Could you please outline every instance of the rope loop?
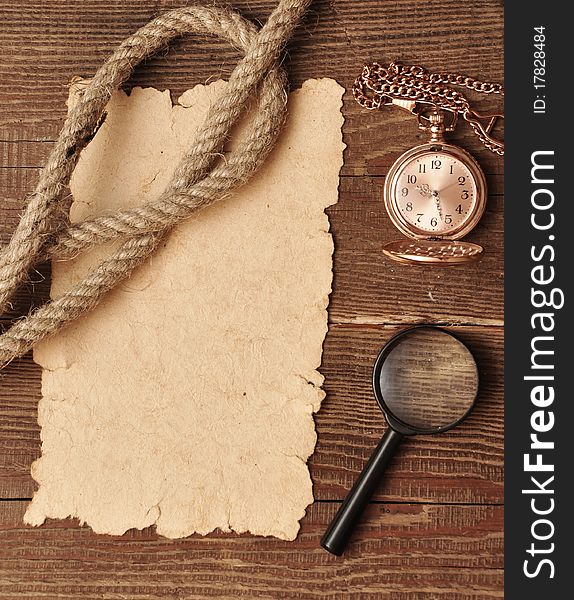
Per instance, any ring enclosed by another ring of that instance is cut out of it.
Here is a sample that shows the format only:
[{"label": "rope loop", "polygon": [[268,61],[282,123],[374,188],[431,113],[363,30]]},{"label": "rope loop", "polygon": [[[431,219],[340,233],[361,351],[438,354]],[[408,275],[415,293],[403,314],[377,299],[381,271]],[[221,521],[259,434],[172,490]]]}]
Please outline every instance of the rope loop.
[{"label": "rope loop", "polygon": [[[0,368],[32,348],[35,343],[92,309],[106,293],[123,280],[154,251],[169,230],[201,208],[227,196],[238,186],[247,181],[264,161],[277,139],[285,119],[287,95],[287,77],[279,65],[280,54],[311,0],[281,0],[261,30],[230,9],[197,5],[175,9],[158,16],[125,40],[99,69],[84,89],[79,101],[71,108],[18,225],[8,245],[0,251],[0,312],[4,311],[17,288],[26,279],[31,268],[43,259],[66,259],[97,244],[116,239],[122,240],[120,247],[70,290],[14,323],[0,338]],[[65,190],[82,150],[94,135],[112,93],[128,80],[135,67],[177,38],[190,33],[215,35],[245,54],[229,77],[225,95],[212,105],[190,148],[178,165],[170,182],[159,198],[143,205],[74,224],[62,223],[59,217],[66,207]],[[221,153],[228,133],[244,112],[247,102],[255,94],[256,98],[254,107],[255,113],[246,136],[234,151],[221,160]]]}]

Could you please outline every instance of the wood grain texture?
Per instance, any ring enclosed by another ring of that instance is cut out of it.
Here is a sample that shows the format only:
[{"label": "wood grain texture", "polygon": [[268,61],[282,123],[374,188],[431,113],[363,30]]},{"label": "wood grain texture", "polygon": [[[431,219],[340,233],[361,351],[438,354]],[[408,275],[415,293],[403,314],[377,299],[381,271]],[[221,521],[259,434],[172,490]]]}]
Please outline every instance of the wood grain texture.
[{"label": "wood grain texture", "polygon": [[[486,247],[482,261],[462,267],[432,269],[390,262],[381,253],[383,244],[401,236],[391,225],[380,200],[384,178],[394,160],[408,148],[425,140],[410,114],[391,107],[371,114],[360,109],[347,91],[343,102],[345,152],[338,204],[328,210],[335,242],[334,282],[322,368],[327,396],[316,420],[319,443],[310,463],[317,502],[308,509],[299,538],[294,543],[217,533],[174,542],[157,537],[152,530],[132,531],[121,537],[97,536],[73,521],[53,521],[36,530],[22,526],[22,514],[34,488],[29,467],[40,451],[40,433],[36,422],[41,373],[29,356],[15,361],[0,374],[0,500],[0,529],[0,598],[146,599],[167,598],[300,598],[412,600],[478,600],[502,597],[503,437],[503,161],[485,150],[470,131],[459,125],[455,141],[476,156],[488,177],[489,198],[486,216],[467,239]],[[0,243],[6,244],[66,113],[67,84],[73,75],[91,76],[121,40],[158,13],[181,5],[181,0],[26,0],[0,0]],[[398,60],[422,64],[432,70],[457,70],[482,79],[503,80],[503,4],[498,0],[454,1],[316,0],[289,47],[286,60],[292,88],[311,77],[332,77],[349,89],[364,62]],[[333,558],[318,547],[319,537],[386,427],[372,396],[370,381],[373,360],[384,343],[404,325],[423,322],[450,325],[477,355],[482,383],[477,408],[463,425],[441,436],[412,438],[402,446],[343,559]],[[142,85],[171,90],[174,98],[193,85],[229,74],[239,55],[215,39],[188,37],[139,68],[127,86]],[[16,296],[12,312],[0,319],[0,327],[48,298],[50,265],[40,265]],[[264,21],[275,5],[275,0],[233,0],[232,4],[247,17]],[[472,96],[482,111],[501,110],[500,98]]]},{"label": "wood grain texture", "polygon": [[[288,66],[292,83],[299,86],[308,77],[334,77],[348,88],[364,62],[375,60],[388,61],[395,59],[422,62],[430,69],[459,69],[485,79],[502,80],[502,3],[496,0],[482,0],[466,3],[449,0],[415,3],[411,0],[399,0],[391,4],[378,1],[316,0],[290,45]],[[4,56],[0,73],[0,94],[5,108],[0,118],[0,139],[5,139],[4,132],[17,130],[18,139],[54,139],[64,115],[68,81],[74,75],[90,76],[125,37],[160,12],[180,6],[180,0],[157,0],[146,2],[135,0],[78,0],[70,2],[47,0],[28,0],[24,4],[13,0],[0,0],[2,20],[0,43]],[[132,83],[169,88],[176,94],[210,78],[228,75],[239,55],[217,40],[189,36],[176,45],[170,52],[149,60],[137,71]],[[232,5],[248,18],[264,20],[276,4],[271,0],[236,0]]]},{"label": "wood grain texture", "polygon": [[343,600],[347,598],[409,600],[423,597],[420,590],[426,590],[429,598],[447,600],[499,598],[502,583],[500,550],[502,542],[502,507],[466,506],[430,506],[422,504],[371,504],[343,559],[334,557],[319,548],[318,541],[337,507],[333,504],[318,503],[310,507],[296,542],[217,533],[206,537],[194,536],[177,542],[160,538],[150,529],[129,532],[122,537],[100,536],[69,521],[51,521],[36,530],[21,525],[24,503],[11,501],[0,514],[0,598],[82,598],[86,600],[125,598],[147,600],[162,598],[271,598]]},{"label": "wood grain texture", "polygon": [[409,323],[428,322],[432,323],[501,325],[503,320],[503,205],[501,197],[491,196],[484,216],[476,229],[465,239],[482,245],[485,249],[484,257],[479,261],[462,266],[432,268],[398,263],[385,257],[382,252],[383,245],[391,240],[405,239],[391,223],[381,200],[383,178],[346,177],[341,179],[339,204],[327,210],[330,217],[336,249],[334,260],[334,291],[331,297],[329,316],[333,323]]},{"label": "wood grain texture", "polygon": [[[332,323],[402,323],[425,322],[456,324],[487,324],[501,325],[503,318],[503,197],[494,195],[490,197],[485,215],[477,227],[466,239],[484,246],[486,252],[480,261],[462,266],[431,268],[424,266],[404,265],[389,259],[382,254],[384,243],[403,238],[389,220],[381,200],[384,177],[341,177],[338,204],[328,209],[336,250],[334,257],[334,290],[330,298],[329,318]],[[23,204],[14,193],[17,185],[26,185],[25,190],[31,190],[36,176],[36,169],[5,169],[5,176],[0,183],[0,195],[7,199],[4,206],[4,236],[8,238],[7,229],[15,226]],[[45,279],[49,269],[45,266],[32,273],[29,284],[20,290],[14,301],[14,310],[10,316],[27,313],[31,301],[36,304],[48,295],[49,287]]]},{"label": "wood grain texture", "polygon": [[[476,408],[468,420],[456,428],[439,436],[421,436],[406,440],[375,498],[379,500],[461,503],[502,503],[503,410],[502,387],[502,332],[500,328],[458,327],[453,329],[477,356],[482,384]],[[310,463],[316,499],[341,500],[384,432],[385,424],[372,395],[371,378],[373,362],[382,346],[402,328],[370,325],[332,325],[326,339],[321,370],[325,377],[326,398],[316,418],[318,444]],[[0,498],[28,498],[36,487],[29,474],[30,463],[39,456],[40,444],[36,415],[40,389],[39,370],[29,356],[9,365],[3,374],[0,392],[0,425],[3,433],[0,439]]]}]

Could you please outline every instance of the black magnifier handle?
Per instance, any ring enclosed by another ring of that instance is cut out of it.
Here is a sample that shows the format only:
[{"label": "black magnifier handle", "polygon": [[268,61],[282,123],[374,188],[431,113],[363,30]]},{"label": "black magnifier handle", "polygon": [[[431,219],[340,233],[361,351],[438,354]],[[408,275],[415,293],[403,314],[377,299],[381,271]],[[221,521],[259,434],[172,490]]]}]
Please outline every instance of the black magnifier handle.
[{"label": "black magnifier handle", "polygon": [[343,553],[354,526],[377,487],[391,458],[403,435],[389,427],[345,499],[321,540],[321,546],[331,553],[339,556]]}]

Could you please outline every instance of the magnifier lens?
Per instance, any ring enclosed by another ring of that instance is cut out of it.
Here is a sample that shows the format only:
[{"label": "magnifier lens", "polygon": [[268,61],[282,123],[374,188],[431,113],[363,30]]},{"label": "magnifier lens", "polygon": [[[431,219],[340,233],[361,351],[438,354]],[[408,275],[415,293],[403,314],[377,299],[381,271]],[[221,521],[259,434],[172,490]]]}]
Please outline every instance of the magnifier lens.
[{"label": "magnifier lens", "polygon": [[415,432],[432,432],[450,427],[465,416],[473,405],[478,387],[478,375],[475,361],[468,349],[457,339],[443,330],[427,328],[412,329],[406,334],[397,338],[395,342],[384,356],[378,377],[378,384],[382,408]]}]

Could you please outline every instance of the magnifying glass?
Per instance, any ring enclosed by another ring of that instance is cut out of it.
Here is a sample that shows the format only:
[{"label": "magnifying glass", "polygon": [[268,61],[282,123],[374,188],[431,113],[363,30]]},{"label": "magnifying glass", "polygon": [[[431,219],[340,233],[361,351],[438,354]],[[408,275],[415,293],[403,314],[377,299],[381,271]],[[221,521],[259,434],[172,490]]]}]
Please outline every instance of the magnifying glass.
[{"label": "magnifying glass", "polygon": [[322,538],[321,547],[336,555],[342,555],[353,528],[381,479],[394,451],[405,435],[441,433],[457,425],[467,417],[475,405],[479,382],[477,365],[471,352],[456,336],[445,330],[434,327],[421,326],[406,330],[393,337],[384,347],[375,361],[373,373],[373,386],[375,398],[388,423],[389,427]]}]

